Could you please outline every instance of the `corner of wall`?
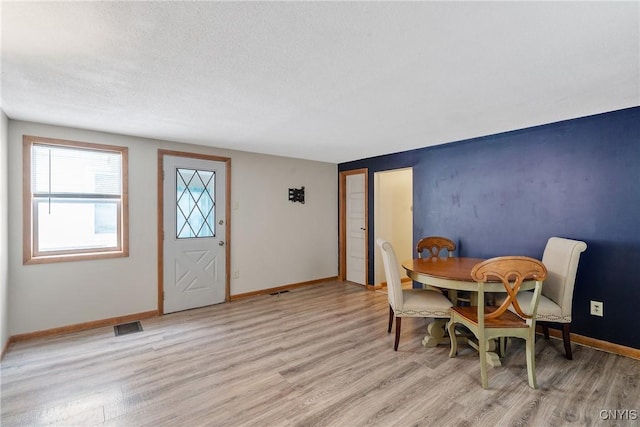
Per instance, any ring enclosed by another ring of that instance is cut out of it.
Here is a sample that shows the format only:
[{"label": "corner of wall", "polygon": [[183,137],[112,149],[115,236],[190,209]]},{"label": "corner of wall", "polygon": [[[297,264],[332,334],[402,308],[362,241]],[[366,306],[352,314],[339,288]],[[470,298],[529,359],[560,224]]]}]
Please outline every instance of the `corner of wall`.
[{"label": "corner of wall", "polygon": [[8,346],[9,335],[8,314],[8,212],[8,118],[2,109],[0,109],[0,348],[4,357],[4,352]]}]

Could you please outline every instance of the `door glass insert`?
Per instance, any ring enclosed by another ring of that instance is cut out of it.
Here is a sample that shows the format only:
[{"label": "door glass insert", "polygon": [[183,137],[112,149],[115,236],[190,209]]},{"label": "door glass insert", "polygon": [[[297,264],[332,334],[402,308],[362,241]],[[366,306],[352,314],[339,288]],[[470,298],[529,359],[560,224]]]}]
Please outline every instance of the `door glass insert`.
[{"label": "door glass insert", "polygon": [[187,238],[215,237],[215,171],[180,168],[176,168],[176,238],[180,239]]}]

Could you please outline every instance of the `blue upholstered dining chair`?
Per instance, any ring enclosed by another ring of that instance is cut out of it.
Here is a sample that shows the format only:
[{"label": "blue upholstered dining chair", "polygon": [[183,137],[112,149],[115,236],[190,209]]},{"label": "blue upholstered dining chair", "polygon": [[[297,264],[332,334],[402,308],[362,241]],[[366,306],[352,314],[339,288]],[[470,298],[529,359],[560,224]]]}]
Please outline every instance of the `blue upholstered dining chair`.
[{"label": "blue upholstered dining chair", "polygon": [[416,289],[403,289],[401,283],[399,271],[399,266],[392,245],[387,241],[379,237],[376,241],[381,250],[387,283],[387,290],[389,306],[389,314],[388,333],[390,333],[393,324],[394,316],[396,321],[394,349],[396,352],[398,347],[401,329],[401,321],[402,317],[443,318],[449,319],[449,311],[452,306],[452,302],[438,290]]}]

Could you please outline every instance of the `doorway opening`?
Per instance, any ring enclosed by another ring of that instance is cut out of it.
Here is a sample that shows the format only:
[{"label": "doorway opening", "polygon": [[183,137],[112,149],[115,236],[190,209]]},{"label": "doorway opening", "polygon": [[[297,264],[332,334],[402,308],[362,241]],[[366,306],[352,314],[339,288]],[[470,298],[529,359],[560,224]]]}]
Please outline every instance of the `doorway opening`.
[{"label": "doorway opening", "polygon": [[[374,229],[376,238],[383,238],[391,243],[393,247],[399,262],[413,258],[413,172],[412,167],[374,173]],[[384,268],[380,251],[376,249],[374,259],[374,276],[376,285],[386,282]],[[404,270],[399,267],[401,278],[408,280]]]}]

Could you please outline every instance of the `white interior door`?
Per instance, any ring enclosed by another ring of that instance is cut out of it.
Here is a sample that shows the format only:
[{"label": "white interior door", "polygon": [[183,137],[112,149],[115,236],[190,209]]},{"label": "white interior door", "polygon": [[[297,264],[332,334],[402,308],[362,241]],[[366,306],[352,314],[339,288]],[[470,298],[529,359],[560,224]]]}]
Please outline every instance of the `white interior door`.
[{"label": "white interior door", "polygon": [[169,313],[224,302],[225,298],[226,268],[226,235],[225,217],[226,163],[217,161],[165,155],[163,159],[163,219],[163,259],[164,313]]},{"label": "white interior door", "polygon": [[346,264],[347,268],[346,275],[346,280],[363,285],[366,283],[366,254],[365,235],[366,231],[365,226],[365,174],[355,174],[346,176]]}]

